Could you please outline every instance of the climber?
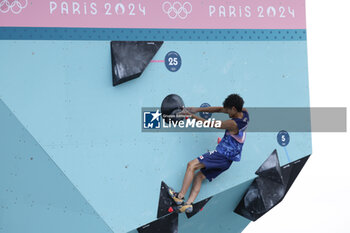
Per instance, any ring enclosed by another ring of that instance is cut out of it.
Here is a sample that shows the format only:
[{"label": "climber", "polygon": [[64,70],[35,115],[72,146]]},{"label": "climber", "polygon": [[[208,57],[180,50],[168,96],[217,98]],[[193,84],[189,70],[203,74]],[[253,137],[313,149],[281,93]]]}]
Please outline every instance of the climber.
[{"label": "climber", "polygon": [[[188,163],[181,190],[177,193],[173,189],[169,187],[168,192],[170,196],[177,205],[179,212],[191,213],[193,210],[193,205],[192,205],[200,190],[202,182],[206,177],[210,182],[219,175],[230,167],[233,161],[237,162],[240,161],[242,148],[246,137],[246,130],[249,120],[249,116],[247,110],[243,108],[244,100],[237,94],[231,94],[223,101],[223,107],[208,107],[198,108],[192,107],[183,109],[181,113],[198,121],[204,122],[206,120],[194,114],[198,112],[223,113],[228,114],[231,119],[220,122],[221,126],[216,128],[225,129],[225,134],[215,150],[206,153],[196,158]],[[185,196],[192,182],[193,182],[191,191],[188,199],[185,203]],[[199,171],[195,173],[198,169]]]}]

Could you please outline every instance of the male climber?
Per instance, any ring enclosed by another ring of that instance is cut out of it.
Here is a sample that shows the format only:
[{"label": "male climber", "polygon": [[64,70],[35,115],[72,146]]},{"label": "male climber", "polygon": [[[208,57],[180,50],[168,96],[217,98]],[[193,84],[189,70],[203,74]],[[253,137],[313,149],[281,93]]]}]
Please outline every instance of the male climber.
[{"label": "male climber", "polygon": [[[184,108],[182,113],[198,121],[204,121],[206,120],[195,115],[196,112],[225,113],[232,119],[223,121],[222,120],[220,129],[224,129],[225,133],[222,139],[216,148],[216,150],[208,152],[189,162],[187,168],[184,178],[182,187],[180,192],[176,192],[171,188],[168,189],[168,193],[178,206],[178,211],[183,212],[190,213],[194,210],[192,205],[200,190],[202,181],[206,178],[210,182],[220,174],[229,168],[233,161],[240,162],[242,149],[245,139],[246,133],[245,133],[249,120],[249,116],[247,110],[243,108],[244,100],[237,94],[231,94],[223,101],[223,107]],[[184,198],[193,180],[192,188],[188,200],[185,202]],[[194,173],[200,169],[196,174]]]}]

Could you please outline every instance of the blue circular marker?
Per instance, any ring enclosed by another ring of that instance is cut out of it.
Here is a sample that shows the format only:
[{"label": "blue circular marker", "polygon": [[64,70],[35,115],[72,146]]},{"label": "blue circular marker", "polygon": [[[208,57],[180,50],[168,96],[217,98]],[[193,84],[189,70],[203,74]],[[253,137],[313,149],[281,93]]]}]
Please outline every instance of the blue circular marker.
[{"label": "blue circular marker", "polygon": [[[199,115],[203,118],[207,120],[208,119],[212,116],[212,113],[206,112],[200,112]],[[201,109],[203,107],[210,107],[211,105],[207,103],[204,103],[200,105]]]},{"label": "blue circular marker", "polygon": [[180,55],[176,52],[174,51],[170,51],[172,52],[168,52],[165,57],[165,65],[168,70],[172,72],[175,72],[179,70],[181,66],[181,62],[182,63]]},{"label": "blue circular marker", "polygon": [[277,135],[277,140],[280,146],[284,147],[288,145],[290,141],[290,137],[287,131],[283,130],[281,130]]}]

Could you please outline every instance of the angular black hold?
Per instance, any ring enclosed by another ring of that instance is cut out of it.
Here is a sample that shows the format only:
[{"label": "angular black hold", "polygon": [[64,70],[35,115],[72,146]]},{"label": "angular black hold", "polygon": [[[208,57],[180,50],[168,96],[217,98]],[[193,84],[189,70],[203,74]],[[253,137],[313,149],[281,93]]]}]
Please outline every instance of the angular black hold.
[{"label": "angular black hold", "polygon": [[273,180],[268,179],[263,177],[260,177],[256,179],[257,184],[259,188],[261,196],[264,206],[266,210],[269,210],[280,202],[283,198],[286,192],[286,189],[284,185]]},{"label": "angular black hold", "polygon": [[178,214],[176,213],[172,213],[167,215],[166,215],[156,220],[138,228],[136,230],[140,233],[178,233]]},{"label": "angular black hold", "polygon": [[282,167],[282,173],[284,178],[284,182],[286,185],[286,192],[288,192],[290,188],[299,174],[302,169],[306,163],[310,156],[311,155],[309,155],[297,160],[292,162]]},{"label": "angular black hold", "polygon": [[[274,151],[258,170],[256,173],[260,176],[255,179],[234,211],[235,212],[253,221],[256,220],[266,213],[280,202],[282,201],[288,191],[303,167],[308,159],[310,155],[285,165],[281,168],[279,165],[278,159],[276,150]],[[279,178],[280,176],[283,182],[281,182]],[[278,162],[278,166],[277,167],[276,161]]]},{"label": "angular black hold", "polygon": [[271,153],[271,154],[263,163],[255,173],[256,174],[260,177],[265,177],[269,179],[273,180],[279,183],[283,184],[282,172],[279,161],[276,149]]},{"label": "angular black hold", "polygon": [[193,211],[190,213],[186,213],[187,218],[190,218],[195,215],[200,211],[203,209],[203,208],[208,202],[212,197],[208,197],[210,198],[207,198],[201,201],[194,204],[193,205]]},{"label": "angular black hold", "polygon": [[[254,180],[252,184],[250,186],[247,192],[244,196],[243,198],[236,209],[236,211],[239,210],[239,214],[243,216],[258,215],[262,215],[266,211],[262,196],[261,195],[260,189],[258,185],[256,180]],[[252,218],[248,217],[246,218],[248,218],[252,220]]]},{"label": "angular black hold", "polygon": [[255,179],[245,195],[236,208],[235,212],[253,221],[257,220],[259,218],[268,211],[279,203],[283,199],[286,190],[284,185],[262,177],[260,177]]},{"label": "angular black hold", "polygon": [[157,214],[157,218],[159,218],[168,214],[169,214],[169,208],[176,205],[176,204],[170,196],[169,197],[168,191],[168,187],[165,182],[162,181],[161,184],[159,199],[158,210]]},{"label": "angular black hold", "polygon": [[113,86],[117,85],[136,78],[140,76],[157,52],[162,45],[164,41],[112,41],[111,44],[112,66],[113,82]]}]

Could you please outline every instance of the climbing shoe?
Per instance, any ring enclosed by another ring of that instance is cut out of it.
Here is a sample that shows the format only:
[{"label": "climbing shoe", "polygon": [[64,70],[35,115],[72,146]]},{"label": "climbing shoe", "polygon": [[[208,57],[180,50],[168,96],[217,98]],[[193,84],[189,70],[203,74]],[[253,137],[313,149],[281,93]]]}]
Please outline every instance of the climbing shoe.
[{"label": "climbing shoe", "polygon": [[184,203],[183,205],[179,206],[178,207],[179,212],[184,213],[184,212],[187,213],[191,213],[193,210],[193,206],[192,204]]},{"label": "climbing shoe", "polygon": [[182,199],[178,197],[178,193],[173,190],[173,189],[169,187],[168,189],[168,193],[171,198],[173,199],[177,206],[178,205],[183,205],[184,203],[184,198],[182,198]]}]

